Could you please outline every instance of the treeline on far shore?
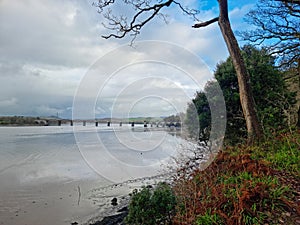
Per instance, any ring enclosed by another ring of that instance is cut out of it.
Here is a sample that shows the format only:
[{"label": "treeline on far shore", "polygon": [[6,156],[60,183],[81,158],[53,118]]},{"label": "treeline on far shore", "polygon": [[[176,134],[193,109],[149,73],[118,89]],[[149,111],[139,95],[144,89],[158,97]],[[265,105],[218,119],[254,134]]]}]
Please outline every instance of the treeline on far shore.
[{"label": "treeline on far shore", "polygon": [[48,124],[50,119],[48,118],[37,117],[21,116],[0,116],[0,126],[44,126]]}]

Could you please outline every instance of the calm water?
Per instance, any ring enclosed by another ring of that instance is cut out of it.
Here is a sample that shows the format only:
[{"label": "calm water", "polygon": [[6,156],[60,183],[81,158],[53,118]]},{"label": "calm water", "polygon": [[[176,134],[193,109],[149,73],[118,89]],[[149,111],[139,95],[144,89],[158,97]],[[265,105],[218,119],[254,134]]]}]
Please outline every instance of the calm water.
[{"label": "calm water", "polygon": [[162,131],[146,131],[141,127],[137,127],[133,131],[129,126],[117,127],[109,127],[101,126],[97,128],[91,125],[85,127],[81,126],[41,127],[0,127],[0,224],[25,225],[56,225],[69,224],[74,221],[83,220],[98,211],[101,200],[96,201],[90,196],[91,190],[117,182],[118,183],[131,179],[155,175],[161,172],[161,166],[175,153],[175,149],[179,144],[179,139]]}]

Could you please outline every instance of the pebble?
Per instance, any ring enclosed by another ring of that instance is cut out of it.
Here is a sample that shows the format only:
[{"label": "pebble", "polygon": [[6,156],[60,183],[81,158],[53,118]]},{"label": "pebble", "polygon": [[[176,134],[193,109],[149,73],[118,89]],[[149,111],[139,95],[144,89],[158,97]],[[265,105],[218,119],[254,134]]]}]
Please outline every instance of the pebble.
[{"label": "pebble", "polygon": [[118,199],[114,197],[111,201],[111,205],[115,206],[118,205],[117,200]]}]

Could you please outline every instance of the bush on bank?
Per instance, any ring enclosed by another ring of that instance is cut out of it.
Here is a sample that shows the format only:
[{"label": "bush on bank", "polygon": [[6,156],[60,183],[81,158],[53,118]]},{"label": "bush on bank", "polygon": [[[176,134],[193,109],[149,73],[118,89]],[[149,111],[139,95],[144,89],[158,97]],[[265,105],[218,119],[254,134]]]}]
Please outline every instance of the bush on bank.
[{"label": "bush on bank", "polygon": [[125,224],[135,225],[139,225],[170,224],[175,211],[176,201],[175,196],[173,191],[169,185],[165,183],[158,183],[158,185],[154,188],[151,186],[144,187],[139,191],[136,189],[133,191],[129,207],[129,211],[128,215],[125,220]]}]

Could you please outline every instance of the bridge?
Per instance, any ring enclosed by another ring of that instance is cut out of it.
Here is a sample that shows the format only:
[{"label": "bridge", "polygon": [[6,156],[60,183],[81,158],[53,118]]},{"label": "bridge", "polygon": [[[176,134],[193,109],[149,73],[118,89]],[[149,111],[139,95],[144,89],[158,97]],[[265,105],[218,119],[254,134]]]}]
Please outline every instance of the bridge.
[{"label": "bridge", "polygon": [[174,128],[178,129],[181,128],[182,124],[178,122],[171,122],[157,121],[153,122],[149,121],[131,121],[117,120],[109,119],[111,120],[98,119],[100,120],[94,119],[85,120],[79,119],[75,120],[67,119],[56,119],[50,118],[52,119],[45,119],[35,120],[35,124],[42,126],[57,126],[68,125],[72,126],[81,124],[82,126],[91,125],[91,124],[97,127],[101,124],[105,124],[109,127],[115,125],[122,126],[126,124],[131,125],[129,126],[134,127],[137,125],[142,125],[146,128],[153,127],[157,127],[166,128],[164,127],[170,128]]}]

